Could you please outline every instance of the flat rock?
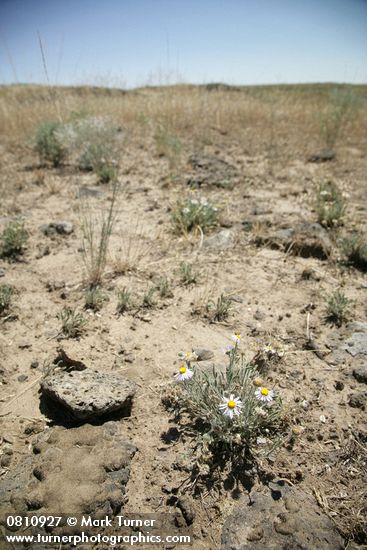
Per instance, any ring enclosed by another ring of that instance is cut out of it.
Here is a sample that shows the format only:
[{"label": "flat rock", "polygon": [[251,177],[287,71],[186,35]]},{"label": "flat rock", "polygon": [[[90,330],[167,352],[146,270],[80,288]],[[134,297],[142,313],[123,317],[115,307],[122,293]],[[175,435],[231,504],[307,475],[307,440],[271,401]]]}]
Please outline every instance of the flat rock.
[{"label": "flat rock", "polygon": [[58,222],[51,222],[47,224],[43,224],[40,228],[43,233],[47,236],[51,236],[59,234],[62,235],[69,234],[73,232],[74,228],[72,223],[70,222],[65,221],[62,221]]},{"label": "flat rock", "polygon": [[359,354],[367,355],[367,332],[355,332],[341,345],[341,349],[345,350],[354,357]]},{"label": "flat rock", "polygon": [[85,186],[80,186],[78,194],[79,198],[90,197],[97,198],[101,198],[105,195],[104,194],[103,192],[96,188]]},{"label": "flat rock", "polygon": [[235,236],[233,232],[227,229],[225,229],[212,236],[205,239],[202,248],[205,250],[221,250],[229,248],[233,245],[235,240]]},{"label": "flat rock", "polygon": [[57,372],[44,379],[41,383],[41,389],[43,394],[64,407],[71,412],[74,417],[80,420],[84,420],[97,417],[129,407],[136,390],[136,384],[117,374],[108,373],[104,373],[91,369],[67,372],[63,371]]},{"label": "flat rock", "polygon": [[272,248],[284,250],[303,257],[315,257],[319,259],[327,259],[332,249],[332,244],[327,232],[320,224],[316,223],[303,222],[293,227],[284,227],[272,232],[271,231],[261,236],[256,237],[257,244],[263,245],[267,245]]},{"label": "flat rock", "polygon": [[247,501],[237,505],[225,521],[222,532],[222,550],[261,550],[265,548],[271,550],[287,549],[291,550],[319,548],[325,550],[340,550],[344,548],[344,544],[333,523],[321,510],[313,499],[300,490],[293,487],[283,486],[279,483],[272,483],[272,489],[263,494],[255,490],[250,494],[251,506]]},{"label": "flat rock", "polygon": [[197,361],[206,361],[211,359],[214,357],[214,353],[210,350],[209,350],[202,348],[195,348],[192,350],[197,356]]},{"label": "flat rock", "polygon": [[239,174],[237,168],[219,157],[207,154],[195,154],[190,157],[189,162],[194,171],[193,175],[190,176],[187,181],[188,185],[197,187],[201,187],[203,185],[207,185],[225,188],[232,187]]},{"label": "flat rock", "polygon": [[4,521],[5,513],[23,514],[36,510],[38,514],[60,514],[117,515],[127,500],[126,487],[129,478],[131,461],[137,448],[127,440],[121,431],[121,426],[115,422],[108,422],[101,426],[86,425],[71,429],[57,427],[49,429],[36,437],[32,442],[33,454],[20,461],[14,469],[0,480],[0,522]]},{"label": "flat rock", "polygon": [[335,151],[331,149],[324,149],[319,152],[312,155],[308,158],[308,162],[318,163],[331,161],[335,159],[336,155]]}]

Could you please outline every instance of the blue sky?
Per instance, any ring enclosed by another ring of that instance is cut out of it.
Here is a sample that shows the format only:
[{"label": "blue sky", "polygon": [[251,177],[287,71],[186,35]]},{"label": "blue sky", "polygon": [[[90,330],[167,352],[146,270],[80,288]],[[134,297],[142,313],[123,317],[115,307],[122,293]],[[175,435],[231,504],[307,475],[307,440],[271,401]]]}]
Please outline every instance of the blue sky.
[{"label": "blue sky", "polygon": [[198,83],[219,81],[235,84],[295,83],[300,82],[340,82],[367,83],[367,0],[0,0],[0,83],[29,82],[42,83],[46,81],[37,34],[39,31],[44,49],[51,83],[60,84],[88,84],[132,87],[145,84],[173,83],[177,81]]}]

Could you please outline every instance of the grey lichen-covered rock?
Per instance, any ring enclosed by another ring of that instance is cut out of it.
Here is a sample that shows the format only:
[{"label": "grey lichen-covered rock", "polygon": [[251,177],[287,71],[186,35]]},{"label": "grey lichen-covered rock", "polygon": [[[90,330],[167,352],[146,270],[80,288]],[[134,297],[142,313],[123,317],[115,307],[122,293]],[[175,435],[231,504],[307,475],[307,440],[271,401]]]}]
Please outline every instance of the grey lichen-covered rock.
[{"label": "grey lichen-covered rock", "polygon": [[13,513],[22,514],[36,510],[38,514],[88,514],[92,515],[99,514],[113,515],[119,513],[126,500],[126,485],[129,478],[131,461],[137,448],[127,440],[121,431],[121,427],[115,422],[108,422],[101,426],[87,425],[71,429],[57,427],[46,431],[32,441],[33,453],[22,461],[0,481],[0,517],[3,522],[5,514]]},{"label": "grey lichen-covered rock", "polygon": [[359,354],[367,355],[367,332],[356,332],[351,335],[352,336],[342,344],[341,349],[344,349],[354,357]]},{"label": "grey lichen-covered rock", "polygon": [[333,522],[322,512],[313,499],[298,489],[282,485],[278,483],[272,483],[272,489],[264,492],[253,491],[250,496],[252,504],[245,502],[238,505],[224,523],[222,534],[222,550],[277,550],[281,549],[294,550],[319,548],[325,550],[338,550],[344,548],[343,540],[337,532]]},{"label": "grey lichen-covered rock", "polygon": [[233,232],[227,229],[225,229],[214,235],[205,239],[202,246],[203,250],[222,250],[226,249],[230,247],[234,244],[235,240],[235,236]]},{"label": "grey lichen-covered rock", "polygon": [[204,185],[226,188],[231,188],[238,181],[239,173],[236,167],[222,159],[216,156],[205,154],[195,154],[190,157],[189,162],[194,172],[188,179],[187,182],[191,187],[200,187]]},{"label": "grey lichen-covered rock", "polygon": [[213,358],[214,357],[214,353],[210,350],[202,348],[193,348],[192,352],[193,351],[196,355],[197,357],[197,361],[207,361]]},{"label": "grey lichen-covered rock", "polygon": [[356,380],[361,383],[366,384],[367,384],[367,368],[365,365],[361,365],[353,369],[353,375]]},{"label": "grey lichen-covered rock", "polygon": [[324,149],[317,153],[316,153],[308,157],[308,162],[319,163],[331,161],[336,157],[336,154],[334,150],[330,149]]},{"label": "grey lichen-covered rock", "polygon": [[57,372],[45,378],[41,383],[41,389],[44,395],[65,407],[76,418],[80,420],[90,419],[96,417],[122,409],[130,407],[132,399],[136,391],[136,385],[122,376],[116,374],[100,372],[92,369],[86,369],[81,371],[75,371],[67,372],[63,371]]}]

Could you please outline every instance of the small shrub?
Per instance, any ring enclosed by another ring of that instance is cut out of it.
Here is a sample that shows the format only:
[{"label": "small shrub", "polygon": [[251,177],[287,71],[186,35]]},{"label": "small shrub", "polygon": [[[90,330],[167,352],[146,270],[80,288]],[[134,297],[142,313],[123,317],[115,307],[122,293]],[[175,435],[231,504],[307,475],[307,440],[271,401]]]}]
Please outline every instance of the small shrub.
[{"label": "small shrub", "polygon": [[367,241],[365,236],[358,232],[357,232],[345,238],[341,242],[341,248],[347,259],[352,265],[359,269],[363,271],[367,271]]},{"label": "small shrub", "polygon": [[10,222],[5,228],[2,233],[0,239],[0,257],[6,257],[13,258],[18,256],[23,253],[24,246],[28,238],[28,234],[24,227],[23,223],[15,222]]},{"label": "small shrub", "polygon": [[207,311],[210,319],[214,321],[219,321],[217,322],[223,321],[227,319],[232,308],[233,304],[229,297],[222,293],[217,299],[216,301],[210,300],[207,306]]},{"label": "small shrub", "polygon": [[153,308],[156,304],[155,300],[154,299],[154,294],[156,290],[156,286],[151,286],[153,287],[148,288],[144,294],[143,296],[142,303],[142,307],[148,309]]},{"label": "small shrub", "polygon": [[170,281],[165,277],[160,277],[157,281],[155,285],[155,289],[158,291],[161,298],[168,298],[173,296],[172,287]]},{"label": "small shrub", "polygon": [[180,279],[180,280],[183,285],[187,285],[194,284],[198,281],[199,273],[194,270],[193,265],[185,262],[181,262],[178,272]]},{"label": "small shrub", "polygon": [[347,321],[350,313],[349,309],[351,304],[351,300],[347,298],[343,292],[338,290],[330,295],[326,297],[326,317],[328,321],[338,326],[340,326]]},{"label": "small shrub", "polygon": [[119,145],[121,136],[118,128],[110,119],[101,117],[90,117],[82,118],[78,117],[58,130],[57,136],[60,141],[70,153],[77,157],[77,162],[80,170],[93,171],[105,182],[113,180],[116,176],[117,166],[116,167]]},{"label": "small shrub", "polygon": [[85,308],[90,310],[97,311],[101,309],[103,305],[107,298],[101,291],[98,287],[89,287],[85,292]]},{"label": "small shrub", "polygon": [[59,313],[57,317],[61,322],[61,334],[67,337],[73,338],[77,337],[81,334],[84,327],[87,321],[83,315],[70,308],[63,308],[63,310]]},{"label": "small shrub", "polygon": [[183,202],[179,202],[173,210],[172,213],[172,220],[174,228],[177,232],[186,234],[186,233],[191,231],[197,227],[204,229],[211,227],[217,224],[219,214],[218,209],[212,205],[203,197],[200,201],[196,199],[188,199]]},{"label": "small shrub", "polygon": [[[189,432],[196,434],[195,465],[197,476],[205,475],[219,466],[224,467],[228,462],[233,475],[233,468],[243,468],[244,463],[259,456],[270,454],[279,443],[285,426],[280,398],[275,391],[264,386],[256,387],[259,377],[255,366],[245,362],[244,357],[239,348],[240,334],[233,335],[236,344],[228,347],[226,353],[228,360],[227,368],[215,367],[211,370],[196,368],[192,354],[187,354],[175,376],[180,385],[174,398],[174,407],[188,414],[189,420],[185,425]],[[179,354],[181,360],[185,354]]]},{"label": "small shrub", "polygon": [[327,227],[335,227],[343,225],[346,207],[345,201],[341,192],[335,183],[329,182],[328,183],[321,185],[318,190],[316,200],[316,210],[318,218],[318,222]]},{"label": "small shrub", "polygon": [[5,284],[1,284],[0,287],[0,315],[1,315],[9,308],[11,301],[11,297],[13,292],[11,287]]},{"label": "small shrub", "polygon": [[117,298],[118,302],[117,303],[117,307],[116,309],[118,314],[122,314],[132,308],[132,295],[130,291],[125,287],[122,288],[122,289],[118,291]]},{"label": "small shrub", "polygon": [[56,167],[60,165],[67,155],[67,150],[64,146],[59,138],[58,133],[62,127],[61,123],[52,121],[41,123],[36,130],[34,137],[34,149],[38,154],[41,160],[44,161],[51,162]]}]

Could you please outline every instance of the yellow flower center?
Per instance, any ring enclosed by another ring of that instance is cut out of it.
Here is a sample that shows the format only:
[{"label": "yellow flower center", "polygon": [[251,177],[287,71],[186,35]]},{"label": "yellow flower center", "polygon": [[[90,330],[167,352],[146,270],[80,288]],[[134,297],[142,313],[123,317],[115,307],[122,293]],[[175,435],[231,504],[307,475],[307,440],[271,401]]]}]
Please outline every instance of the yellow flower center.
[{"label": "yellow flower center", "polygon": [[227,405],[229,409],[233,409],[237,406],[236,405],[235,401],[231,400],[229,401],[228,401]]},{"label": "yellow flower center", "polygon": [[269,392],[270,391],[266,388],[262,388],[261,390],[261,394],[264,396],[268,396]]},{"label": "yellow flower center", "polygon": [[183,367],[180,367],[179,372],[181,374],[185,374],[187,370],[185,366],[181,366]]},{"label": "yellow flower center", "polygon": [[235,332],[234,335],[237,339],[240,339],[241,337],[241,333],[239,332]]}]

